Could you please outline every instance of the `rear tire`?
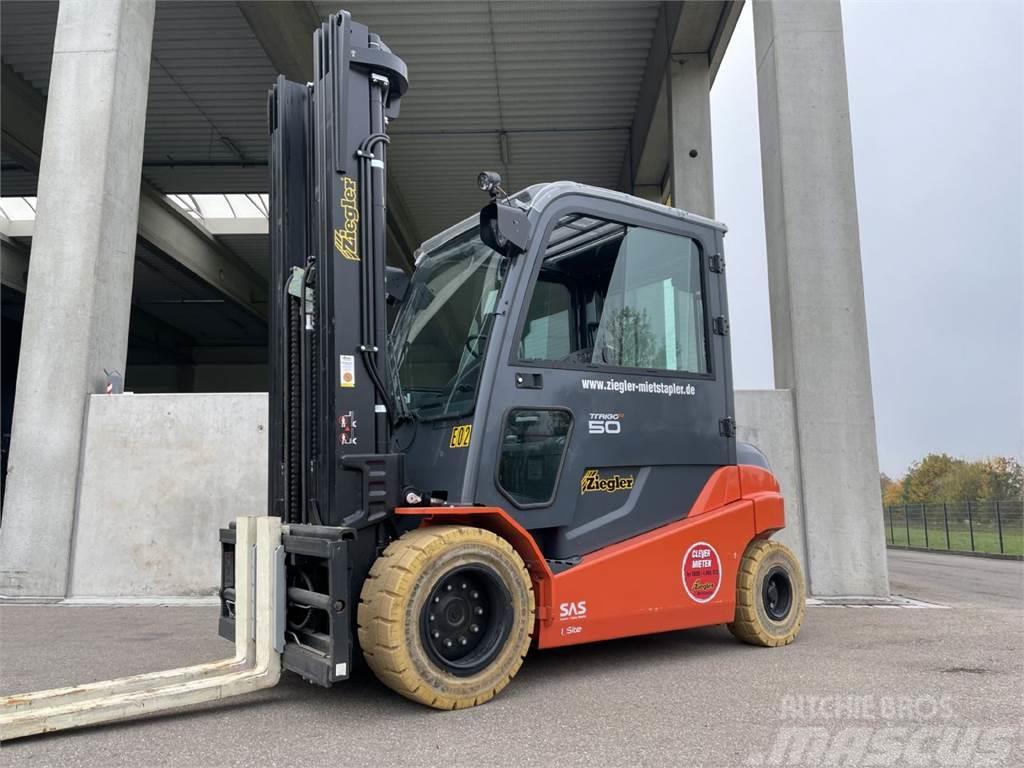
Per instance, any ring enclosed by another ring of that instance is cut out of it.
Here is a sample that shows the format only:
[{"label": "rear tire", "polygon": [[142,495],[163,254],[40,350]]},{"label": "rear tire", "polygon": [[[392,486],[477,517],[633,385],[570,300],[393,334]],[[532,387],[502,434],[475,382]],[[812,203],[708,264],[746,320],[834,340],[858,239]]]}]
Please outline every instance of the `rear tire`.
[{"label": "rear tire", "polygon": [[806,591],[802,572],[798,561],[792,551],[778,541],[760,540],[750,543],[743,557],[737,576],[737,602],[734,622],[726,626],[737,639],[750,644],[767,647],[776,647],[792,643],[801,627],[805,612]]},{"label": "rear tire", "polygon": [[436,526],[412,530],[390,544],[373,565],[363,587],[357,615],[359,641],[368,664],[380,681],[407,698],[440,709],[467,708],[487,701],[504,688],[516,674],[529,647],[534,625],[535,606],[532,584],[523,561],[508,542],[489,531],[469,526]]}]

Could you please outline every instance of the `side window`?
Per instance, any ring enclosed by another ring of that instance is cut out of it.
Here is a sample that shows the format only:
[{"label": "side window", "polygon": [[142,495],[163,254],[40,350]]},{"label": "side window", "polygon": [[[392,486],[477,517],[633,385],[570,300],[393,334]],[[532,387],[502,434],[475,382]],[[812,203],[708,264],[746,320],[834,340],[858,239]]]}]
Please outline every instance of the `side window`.
[{"label": "side window", "polygon": [[572,422],[572,416],[568,411],[552,409],[513,409],[508,414],[503,432],[498,472],[498,485],[518,506],[527,506],[549,503],[553,497]]},{"label": "side window", "polygon": [[527,317],[522,339],[521,356],[522,360],[553,360],[563,358],[571,352],[572,319],[571,314],[571,299],[569,291],[565,284],[544,279],[543,274],[536,284]]},{"label": "side window", "polygon": [[708,372],[699,245],[689,237],[577,215],[567,215],[558,222],[549,239],[539,279],[534,287],[520,344],[520,358],[524,361],[544,361],[696,373]]}]

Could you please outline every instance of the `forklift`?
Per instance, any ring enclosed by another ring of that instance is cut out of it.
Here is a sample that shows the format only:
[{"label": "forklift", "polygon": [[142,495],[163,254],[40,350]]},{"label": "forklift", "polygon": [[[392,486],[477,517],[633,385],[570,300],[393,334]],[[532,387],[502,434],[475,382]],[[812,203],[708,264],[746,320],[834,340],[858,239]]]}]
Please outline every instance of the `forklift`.
[{"label": "forklift", "polygon": [[217,700],[276,684],[282,669],[324,687],[347,679],[361,660],[396,693],[440,710],[486,703],[511,681],[529,651],[724,623],[740,641],[760,646],[785,646],[797,637],[805,612],[805,582],[795,555],[770,536],[784,527],[783,499],[763,453],[736,440],[723,248],[724,224],[614,191],[563,181],[534,185],[510,195],[495,172],[480,173],[481,211],[421,244],[411,276],[386,262],[388,129],[408,88],[407,66],[377,35],[339,11],[314,34],[315,81],[304,85],[279,77],[269,94],[271,275],[268,510],[260,517],[241,518],[221,531],[220,634],[235,643],[236,655],[224,662],[6,698],[0,711],[0,738],[12,738]]}]

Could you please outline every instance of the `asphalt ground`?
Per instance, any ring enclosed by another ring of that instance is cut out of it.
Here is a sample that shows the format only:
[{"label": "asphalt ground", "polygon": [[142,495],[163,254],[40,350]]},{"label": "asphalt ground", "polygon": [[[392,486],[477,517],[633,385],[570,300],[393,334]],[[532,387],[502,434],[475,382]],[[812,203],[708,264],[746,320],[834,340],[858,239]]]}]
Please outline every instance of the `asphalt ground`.
[{"label": "asphalt ground", "polygon": [[[407,701],[388,691],[364,670],[349,682],[326,691],[287,674],[276,688],[236,700],[154,718],[20,740],[0,746],[0,765],[35,766],[383,766],[552,766],[659,765],[712,766],[807,765],[1024,765],[1024,607],[1024,563],[945,555],[891,551],[890,568],[893,593],[948,605],[947,609],[875,607],[811,607],[798,642],[780,650],[739,645],[723,626],[532,653],[511,685],[490,704],[460,712],[436,712]],[[228,655],[232,647],[216,636],[214,608],[24,606],[0,605],[0,692],[13,693],[203,662]]]}]

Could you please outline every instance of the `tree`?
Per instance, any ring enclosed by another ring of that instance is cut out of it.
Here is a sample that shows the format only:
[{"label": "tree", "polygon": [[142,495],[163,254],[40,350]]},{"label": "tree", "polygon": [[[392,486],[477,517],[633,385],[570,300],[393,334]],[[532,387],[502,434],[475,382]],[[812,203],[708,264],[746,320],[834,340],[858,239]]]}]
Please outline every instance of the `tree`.
[{"label": "tree", "polygon": [[985,463],[980,461],[970,462],[957,460],[946,474],[939,478],[937,485],[936,495],[931,501],[954,502],[985,500],[990,498],[990,477]]},{"label": "tree", "polygon": [[984,470],[988,477],[989,489],[989,499],[994,501],[1013,500],[1021,500],[1024,495],[1024,467],[1017,459],[1010,457],[992,457],[985,463]]},{"label": "tree", "polygon": [[957,464],[964,462],[944,454],[929,454],[921,460],[912,464],[903,478],[903,503],[924,503],[944,500],[940,497],[940,488],[944,477],[953,471]]},{"label": "tree", "polygon": [[884,506],[891,506],[903,504],[904,500],[903,496],[904,492],[903,481],[900,480],[896,481],[890,481],[890,484],[884,489],[882,498]]},{"label": "tree", "polygon": [[883,472],[880,475],[880,486],[882,501],[884,506],[889,506],[901,503],[902,485],[901,481],[895,481]]},{"label": "tree", "polygon": [[883,474],[879,477],[884,505],[948,502],[1022,500],[1024,493],[1024,468],[1017,459],[1010,457],[995,457],[983,460],[971,461],[955,458],[943,453],[928,455],[910,466],[902,479],[894,480]]}]

